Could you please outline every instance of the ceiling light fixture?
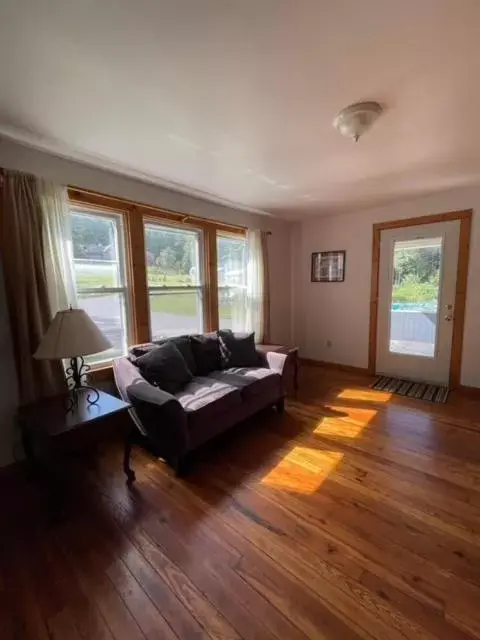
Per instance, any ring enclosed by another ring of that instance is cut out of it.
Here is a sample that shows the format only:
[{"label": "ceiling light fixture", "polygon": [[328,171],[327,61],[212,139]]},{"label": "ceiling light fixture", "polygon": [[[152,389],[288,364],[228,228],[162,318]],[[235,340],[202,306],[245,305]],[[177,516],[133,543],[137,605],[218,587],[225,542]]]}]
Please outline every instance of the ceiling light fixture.
[{"label": "ceiling light fixture", "polygon": [[350,105],[340,111],[334,118],[333,125],[343,136],[351,138],[357,142],[360,137],[365,131],[369,129],[382,112],[383,110],[380,104],[372,101],[361,102]]}]

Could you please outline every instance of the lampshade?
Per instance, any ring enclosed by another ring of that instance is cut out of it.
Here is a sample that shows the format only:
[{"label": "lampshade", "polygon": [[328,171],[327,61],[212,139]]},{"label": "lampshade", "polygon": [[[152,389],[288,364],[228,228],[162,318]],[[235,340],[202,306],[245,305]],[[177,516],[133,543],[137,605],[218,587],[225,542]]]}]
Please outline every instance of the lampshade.
[{"label": "lampshade", "polygon": [[57,312],[34,355],[35,359],[53,360],[95,354],[109,349],[113,346],[83,309],[70,309]]}]

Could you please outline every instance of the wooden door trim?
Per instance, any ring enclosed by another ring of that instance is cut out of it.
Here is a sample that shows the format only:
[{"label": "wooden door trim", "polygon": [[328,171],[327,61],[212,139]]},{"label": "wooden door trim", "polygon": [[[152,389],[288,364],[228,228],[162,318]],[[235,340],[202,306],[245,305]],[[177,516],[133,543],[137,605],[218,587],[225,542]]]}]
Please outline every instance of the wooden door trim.
[{"label": "wooden door trim", "polygon": [[375,375],[377,348],[378,305],[379,285],[380,247],[381,232],[385,230],[419,225],[432,224],[440,222],[460,220],[460,234],[455,301],[455,311],[453,323],[453,330],[449,384],[452,388],[460,386],[465,311],[467,288],[472,209],[390,221],[373,224],[372,261],[370,307],[369,347],[368,364],[368,372]]}]

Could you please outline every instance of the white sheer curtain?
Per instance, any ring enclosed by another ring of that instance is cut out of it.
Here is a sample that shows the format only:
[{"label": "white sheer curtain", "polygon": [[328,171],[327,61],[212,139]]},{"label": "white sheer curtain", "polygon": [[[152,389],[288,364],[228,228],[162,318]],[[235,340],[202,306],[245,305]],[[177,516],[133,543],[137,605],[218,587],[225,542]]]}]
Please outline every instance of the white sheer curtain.
[{"label": "white sheer curtain", "polygon": [[43,216],[43,230],[42,237],[45,260],[46,275],[50,307],[52,317],[59,311],[70,307],[77,307],[75,280],[73,265],[72,240],[70,217],[68,207],[68,197],[66,188],[44,180],[38,179],[38,188]]},{"label": "white sheer curtain", "polygon": [[264,276],[265,272],[262,247],[262,235],[260,230],[247,230],[247,278],[246,301],[246,331],[255,331],[255,338],[257,343],[263,342],[264,324]]}]

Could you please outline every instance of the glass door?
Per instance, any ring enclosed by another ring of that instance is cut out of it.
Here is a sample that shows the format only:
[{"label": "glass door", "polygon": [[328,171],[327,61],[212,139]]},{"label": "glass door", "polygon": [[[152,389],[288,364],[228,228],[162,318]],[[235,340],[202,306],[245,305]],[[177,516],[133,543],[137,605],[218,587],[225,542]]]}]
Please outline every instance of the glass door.
[{"label": "glass door", "polygon": [[445,222],[386,230],[381,232],[377,341],[377,373],[411,380],[447,384],[449,379],[459,243],[460,221]]}]

